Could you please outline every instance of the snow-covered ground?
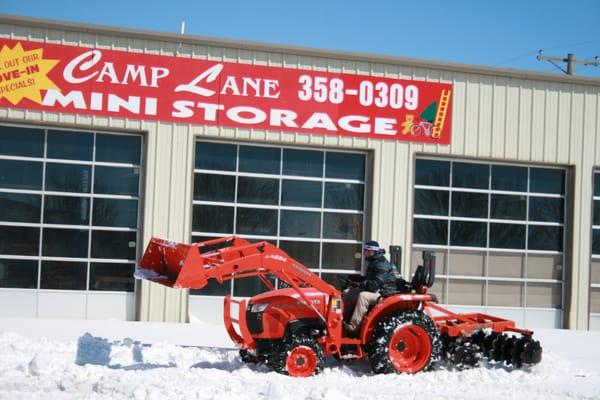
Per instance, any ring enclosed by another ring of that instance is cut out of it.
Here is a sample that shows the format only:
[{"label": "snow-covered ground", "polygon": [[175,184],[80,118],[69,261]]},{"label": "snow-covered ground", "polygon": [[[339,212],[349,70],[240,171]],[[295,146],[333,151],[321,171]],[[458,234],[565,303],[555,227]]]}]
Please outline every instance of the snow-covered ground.
[{"label": "snow-covered ground", "polygon": [[323,374],[308,378],[293,378],[270,372],[263,366],[242,363],[222,327],[203,323],[182,325],[132,322],[0,319],[0,399],[221,399],[286,399],[399,399],[403,400],[418,399],[524,399],[528,400],[555,399],[600,399],[600,332],[585,332],[554,330],[542,330],[536,333],[544,348],[543,362],[530,369],[516,370],[486,363],[480,368],[462,371],[440,369],[414,375],[373,375],[364,362],[341,363],[329,359]]}]

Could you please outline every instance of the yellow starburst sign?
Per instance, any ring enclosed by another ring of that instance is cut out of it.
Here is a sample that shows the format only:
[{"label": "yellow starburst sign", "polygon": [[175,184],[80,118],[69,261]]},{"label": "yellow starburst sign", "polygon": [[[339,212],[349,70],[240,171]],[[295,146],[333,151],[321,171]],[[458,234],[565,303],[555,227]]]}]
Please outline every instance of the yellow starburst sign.
[{"label": "yellow starburst sign", "polygon": [[41,90],[54,89],[59,89],[47,76],[48,73],[60,60],[47,60],[43,58],[43,48],[26,51],[22,48],[21,43],[17,43],[11,50],[8,45],[4,45],[0,51],[0,99],[5,98],[16,106],[22,99],[26,98],[41,105],[42,101]]}]

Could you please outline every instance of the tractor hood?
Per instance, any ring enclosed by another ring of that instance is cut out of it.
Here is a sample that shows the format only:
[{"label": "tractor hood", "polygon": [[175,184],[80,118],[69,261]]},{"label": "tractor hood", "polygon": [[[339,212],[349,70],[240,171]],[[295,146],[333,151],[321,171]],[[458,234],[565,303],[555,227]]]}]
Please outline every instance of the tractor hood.
[{"label": "tractor hood", "polygon": [[[283,304],[281,303],[293,304],[299,306],[304,304],[305,302],[297,291],[291,288],[286,288],[284,289],[274,290],[257,295],[251,298],[250,305],[259,304]],[[328,296],[314,288],[301,288],[301,290],[306,297],[321,314],[325,314],[327,304]]]}]

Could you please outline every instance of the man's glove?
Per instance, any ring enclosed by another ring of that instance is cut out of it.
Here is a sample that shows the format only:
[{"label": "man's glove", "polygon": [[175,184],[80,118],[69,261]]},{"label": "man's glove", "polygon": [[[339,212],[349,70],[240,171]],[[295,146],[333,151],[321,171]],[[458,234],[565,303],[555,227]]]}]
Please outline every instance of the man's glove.
[{"label": "man's glove", "polygon": [[340,277],[341,285],[343,289],[348,288],[354,287],[358,287],[360,284],[360,282],[353,280],[348,278]]}]

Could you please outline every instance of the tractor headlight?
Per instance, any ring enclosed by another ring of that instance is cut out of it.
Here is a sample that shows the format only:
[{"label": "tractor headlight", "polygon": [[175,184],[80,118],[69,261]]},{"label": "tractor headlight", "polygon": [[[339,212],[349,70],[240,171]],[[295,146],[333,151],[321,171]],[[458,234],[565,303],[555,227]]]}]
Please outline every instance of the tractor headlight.
[{"label": "tractor headlight", "polygon": [[257,304],[253,304],[250,311],[253,312],[257,313],[262,312],[268,307],[268,304],[263,304],[259,303]]}]

